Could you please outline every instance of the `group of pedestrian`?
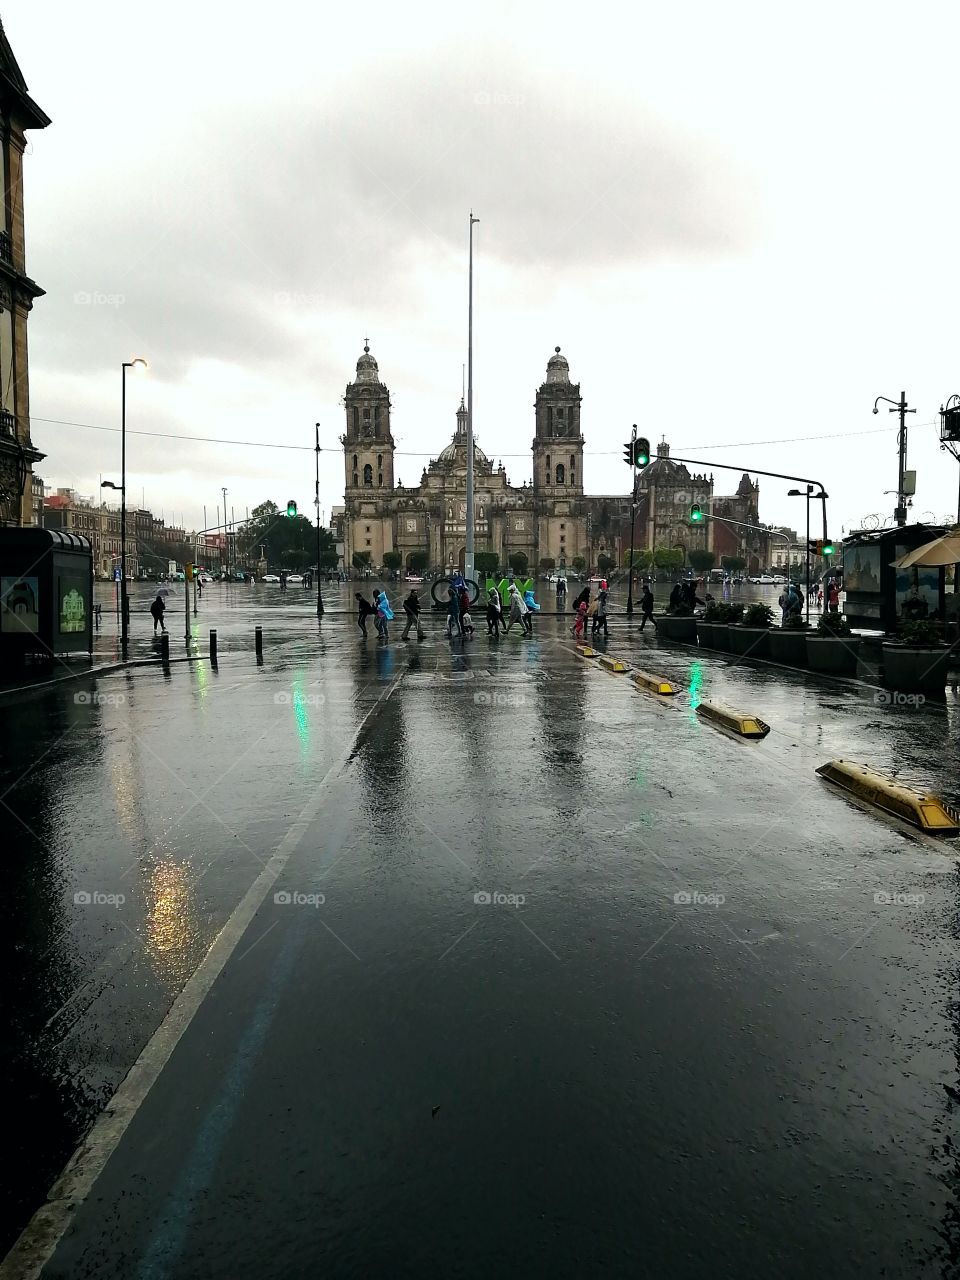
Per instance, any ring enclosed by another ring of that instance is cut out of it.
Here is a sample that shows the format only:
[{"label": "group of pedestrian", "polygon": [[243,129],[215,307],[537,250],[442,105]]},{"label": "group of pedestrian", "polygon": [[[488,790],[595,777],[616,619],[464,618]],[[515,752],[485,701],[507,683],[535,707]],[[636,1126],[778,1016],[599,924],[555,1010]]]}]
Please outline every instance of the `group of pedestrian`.
[{"label": "group of pedestrian", "polygon": [[[389,637],[388,632],[388,624],[394,617],[386,593],[381,590],[374,590],[372,603],[364,597],[362,593],[356,591],[355,596],[358,603],[358,611],[357,624],[364,635],[368,635],[366,624],[369,617],[374,616],[376,629],[378,634],[378,641],[387,641]],[[421,632],[419,638],[423,638]]]},{"label": "group of pedestrian", "polygon": [[604,639],[608,639],[608,618],[609,612],[607,583],[604,579],[600,584],[596,601],[591,604],[589,586],[585,586],[573,602],[575,617],[573,633],[578,640],[584,639],[588,617],[591,621],[591,637],[596,637],[602,632]]},{"label": "group of pedestrian", "polygon": [[783,590],[778,598],[778,603],[782,611],[782,624],[792,615],[800,616],[805,603],[805,598],[798,583],[789,583]]}]

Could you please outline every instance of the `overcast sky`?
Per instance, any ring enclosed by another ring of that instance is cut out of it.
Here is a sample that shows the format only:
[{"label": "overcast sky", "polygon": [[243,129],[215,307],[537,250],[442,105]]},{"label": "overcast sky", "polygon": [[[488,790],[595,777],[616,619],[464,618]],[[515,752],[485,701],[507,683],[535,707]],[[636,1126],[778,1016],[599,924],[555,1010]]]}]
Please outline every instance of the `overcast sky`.
[{"label": "overcast sky", "polygon": [[[960,38],[960,9],[943,4],[504,4],[321,5],[73,3],[6,0],[0,14],[32,94],[54,123],[32,135],[25,175],[28,271],[46,291],[30,320],[32,428],[45,481],[91,493],[119,471],[119,434],[66,423],[119,427],[121,361],[142,354],[152,369],[127,387],[130,429],[308,447],[322,423],[322,507],[342,501],[341,398],[367,334],[391,394],[400,479],[411,485],[453,432],[466,347],[468,209],[475,208],[475,428],[480,446],[519,483],[529,479],[534,395],[554,346],[560,345],[581,388],[587,492],[624,493],[629,475],[619,457],[632,422],[677,452],[715,461],[718,493],[734,491],[739,474],[718,469],[721,462],[823,478],[830,493],[831,534],[893,509],[897,474],[896,415],[872,416],[875,396],[909,396],[909,465],[919,472],[912,519],[956,513],[959,465],[938,448],[938,406],[960,387],[957,286],[956,81],[949,62]],[[131,436],[128,451],[130,497],[196,528],[226,488],[237,517],[267,497],[312,512],[314,461],[311,452]],[[802,506],[780,481],[761,480],[761,519],[802,525]]]}]

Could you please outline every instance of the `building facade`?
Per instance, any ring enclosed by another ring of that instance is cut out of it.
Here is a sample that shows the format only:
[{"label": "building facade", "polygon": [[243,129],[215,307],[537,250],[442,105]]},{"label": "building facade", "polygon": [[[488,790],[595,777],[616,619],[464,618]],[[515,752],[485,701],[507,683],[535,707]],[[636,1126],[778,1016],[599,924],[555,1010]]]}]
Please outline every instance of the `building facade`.
[{"label": "building facade", "polygon": [[45,456],[32,444],[30,429],[27,323],[34,300],[45,292],[26,274],[23,187],[23,161],[27,129],[44,129],[51,121],[28,94],[26,84],[0,23],[0,159],[3,169],[4,202],[0,224],[0,525],[27,526],[34,522],[32,467]]},{"label": "building facade", "polygon": [[[346,431],[340,438],[344,449],[345,489],[341,525],[346,568],[359,556],[368,556],[371,567],[381,567],[386,553],[399,552],[403,568],[409,567],[411,556],[418,552],[433,570],[450,570],[464,564],[468,513],[466,503],[467,411],[462,399],[456,413],[456,427],[450,442],[424,469],[416,488],[397,484],[389,389],[381,380],[377,363],[367,345],[357,363],[356,378],[345,391]],[[512,485],[502,464],[493,463],[474,440],[474,551],[495,553],[502,568],[515,553],[523,552],[532,569],[548,558],[563,566],[587,555],[586,510],[583,495],[583,438],[581,433],[579,385],[570,383],[568,361],[557,347],[547,364],[546,377],[534,396],[533,484]]]}]

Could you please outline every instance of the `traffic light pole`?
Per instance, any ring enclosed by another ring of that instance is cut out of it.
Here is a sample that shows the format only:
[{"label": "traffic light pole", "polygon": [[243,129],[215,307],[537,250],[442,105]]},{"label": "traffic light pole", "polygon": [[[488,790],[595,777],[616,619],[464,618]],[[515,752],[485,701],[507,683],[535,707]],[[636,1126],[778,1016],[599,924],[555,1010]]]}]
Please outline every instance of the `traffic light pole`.
[{"label": "traffic light pole", "polygon": [[630,510],[631,516],[631,532],[630,555],[628,586],[628,598],[626,608],[626,616],[632,616],[634,611],[633,597],[635,527],[637,503],[637,479],[636,456],[637,427],[635,423],[632,428],[631,443],[631,455],[632,485]]},{"label": "traffic light pole", "polygon": [[318,620],[322,618],[324,611],[321,590],[321,568],[320,564],[321,546],[320,500],[319,489],[320,450],[319,437],[319,423],[315,425],[316,435],[315,455],[316,459],[316,484],[315,493],[316,515],[316,548],[317,570],[317,603],[316,608]]},{"label": "traffic light pole", "polygon": [[825,501],[828,495],[823,483],[815,479],[762,470],[750,465],[743,465],[725,464],[714,461],[709,462],[680,457],[671,454],[671,460],[689,465],[743,472],[802,483],[811,486],[816,485],[821,493],[813,495],[815,501],[823,501],[823,537],[826,542],[828,538]]}]

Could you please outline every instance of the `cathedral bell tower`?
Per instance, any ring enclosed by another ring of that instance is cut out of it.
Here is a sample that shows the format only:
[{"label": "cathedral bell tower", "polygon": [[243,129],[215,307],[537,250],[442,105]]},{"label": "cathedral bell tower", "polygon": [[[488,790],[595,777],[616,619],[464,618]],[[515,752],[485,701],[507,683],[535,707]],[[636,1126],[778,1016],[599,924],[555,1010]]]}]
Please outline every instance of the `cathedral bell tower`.
[{"label": "cathedral bell tower", "polygon": [[345,498],[384,497],[394,489],[394,442],[390,427],[390,401],[388,388],[380,381],[377,362],[370,352],[369,343],[366,339],[363,353],[357,361],[355,381],[347,385],[344,400],[346,419],[346,433],[340,438],[344,448],[345,482]]},{"label": "cathedral bell tower", "polygon": [[538,497],[553,499],[581,497],[583,493],[583,440],[580,428],[580,385],[570,383],[568,362],[557,347],[547,363],[546,380],[537,391],[535,401],[535,437],[533,443],[533,489]]}]

